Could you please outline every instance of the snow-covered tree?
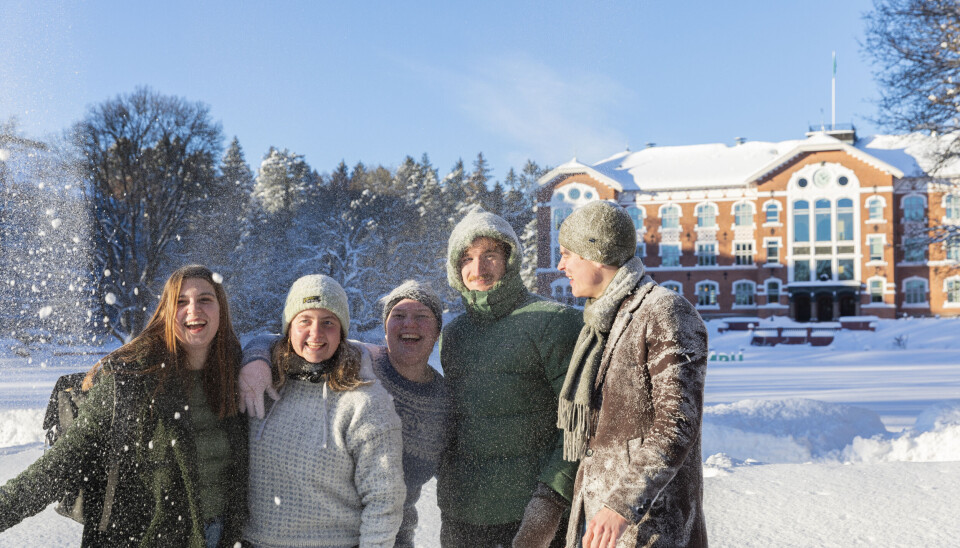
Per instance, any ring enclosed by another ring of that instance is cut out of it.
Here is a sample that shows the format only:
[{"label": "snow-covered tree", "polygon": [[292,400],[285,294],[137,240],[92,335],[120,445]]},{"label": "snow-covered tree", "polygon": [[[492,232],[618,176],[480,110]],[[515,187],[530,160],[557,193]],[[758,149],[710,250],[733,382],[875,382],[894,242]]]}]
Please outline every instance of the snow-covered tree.
[{"label": "snow-covered tree", "polygon": [[206,105],[140,88],[133,93],[108,100],[92,107],[74,129],[77,145],[83,158],[83,192],[93,219],[92,238],[94,245],[94,276],[110,332],[120,340],[126,341],[142,329],[166,273],[176,267],[168,254],[177,237],[183,233],[197,210],[197,202],[216,178],[216,162],[222,139],[220,126],[211,120]]}]

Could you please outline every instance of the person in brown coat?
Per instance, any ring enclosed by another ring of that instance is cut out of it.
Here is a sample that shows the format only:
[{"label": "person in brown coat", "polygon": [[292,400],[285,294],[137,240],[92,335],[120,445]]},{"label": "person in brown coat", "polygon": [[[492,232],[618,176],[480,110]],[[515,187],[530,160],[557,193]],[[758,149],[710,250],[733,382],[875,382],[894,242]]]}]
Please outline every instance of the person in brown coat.
[{"label": "person in brown coat", "polygon": [[568,548],[657,547],[706,547],[707,541],[702,501],[701,427],[707,355],[707,333],[702,319],[687,299],[655,283],[634,254],[637,234],[625,209],[607,202],[593,202],[569,215],[560,228],[561,257],[558,267],[569,278],[573,295],[588,298],[584,313],[584,325],[574,350],[559,403],[558,426],[564,431],[564,459],[582,461],[575,480],[574,495],[566,540]]}]

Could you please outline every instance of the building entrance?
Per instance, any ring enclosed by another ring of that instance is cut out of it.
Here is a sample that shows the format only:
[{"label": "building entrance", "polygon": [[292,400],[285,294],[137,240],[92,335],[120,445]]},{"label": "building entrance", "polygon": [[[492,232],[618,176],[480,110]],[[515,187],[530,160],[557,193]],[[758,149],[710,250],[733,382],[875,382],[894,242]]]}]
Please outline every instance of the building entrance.
[{"label": "building entrance", "polygon": [[858,315],[857,308],[857,298],[855,294],[850,293],[846,293],[839,296],[839,312],[841,317]]},{"label": "building entrance", "polygon": [[794,311],[794,319],[799,322],[808,322],[811,318],[811,301],[809,293],[797,293],[793,295]]},{"label": "building entrance", "polygon": [[817,315],[817,321],[823,322],[834,321],[833,311],[834,300],[832,294],[821,294],[816,297]]}]

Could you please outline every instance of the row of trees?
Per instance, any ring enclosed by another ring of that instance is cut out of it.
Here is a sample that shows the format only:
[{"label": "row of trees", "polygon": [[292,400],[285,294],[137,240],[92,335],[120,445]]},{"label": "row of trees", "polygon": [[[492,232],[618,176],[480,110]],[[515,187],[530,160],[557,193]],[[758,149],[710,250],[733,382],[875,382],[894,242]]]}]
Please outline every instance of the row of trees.
[{"label": "row of trees", "polygon": [[167,273],[186,262],[203,262],[221,275],[230,294],[239,331],[277,330],[285,291],[293,279],[308,273],[325,273],[340,281],[351,297],[351,332],[358,334],[380,325],[377,300],[406,278],[426,280],[445,295],[451,310],[459,307],[459,299],[447,289],[444,267],[447,235],[468,208],[479,206],[504,216],[524,238],[527,251],[525,275],[532,285],[536,248],[534,188],[542,170],[531,161],[518,173],[511,169],[503,181],[494,181],[485,158],[480,153],[469,171],[460,160],[442,179],[425,153],[419,161],[407,156],[397,169],[340,164],[322,175],[295,152],[270,148],[255,172],[250,167],[236,137],[221,156],[222,132],[205,105],[143,89],[95,105],[58,146],[23,139],[11,123],[1,128],[0,147],[8,158],[0,158],[0,243],[4,252],[0,270],[5,305],[0,329],[21,338],[37,330],[106,333],[125,341],[144,327]]}]

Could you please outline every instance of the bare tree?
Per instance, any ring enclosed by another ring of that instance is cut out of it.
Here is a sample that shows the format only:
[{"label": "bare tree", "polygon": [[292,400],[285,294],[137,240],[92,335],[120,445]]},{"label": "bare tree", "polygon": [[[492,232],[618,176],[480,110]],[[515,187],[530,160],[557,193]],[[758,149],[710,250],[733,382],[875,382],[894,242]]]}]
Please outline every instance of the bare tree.
[{"label": "bare tree", "polygon": [[[940,176],[948,166],[956,166],[960,159],[960,4],[955,0],[874,0],[874,11],[865,16],[867,27],[866,51],[873,59],[876,67],[875,76],[879,84],[881,97],[877,121],[893,130],[903,132],[919,132],[929,135],[931,165],[927,170],[931,177],[922,183],[939,192],[956,195],[958,184],[957,178]],[[936,219],[926,219],[917,224],[910,235],[915,240],[924,239],[927,244],[944,243],[948,246],[960,245],[960,225],[952,222],[943,223]],[[954,211],[952,201],[947,204],[948,216]]]},{"label": "bare tree", "polygon": [[177,97],[161,95],[147,88],[140,88],[131,94],[108,100],[91,108],[85,118],[74,127],[75,137],[82,156],[85,197],[93,213],[94,273],[111,333],[124,342],[137,333],[145,324],[149,306],[153,304],[170,245],[185,228],[208,184],[216,179],[215,167],[222,140],[220,125],[211,121],[208,106]]}]

